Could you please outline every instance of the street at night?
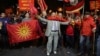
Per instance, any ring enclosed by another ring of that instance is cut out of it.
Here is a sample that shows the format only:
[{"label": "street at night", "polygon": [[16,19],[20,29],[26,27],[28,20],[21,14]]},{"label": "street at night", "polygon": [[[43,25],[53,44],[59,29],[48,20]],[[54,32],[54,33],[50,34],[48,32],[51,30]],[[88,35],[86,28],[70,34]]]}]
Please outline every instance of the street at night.
[{"label": "street at night", "polygon": [[0,0],[0,56],[100,56],[100,0]]}]

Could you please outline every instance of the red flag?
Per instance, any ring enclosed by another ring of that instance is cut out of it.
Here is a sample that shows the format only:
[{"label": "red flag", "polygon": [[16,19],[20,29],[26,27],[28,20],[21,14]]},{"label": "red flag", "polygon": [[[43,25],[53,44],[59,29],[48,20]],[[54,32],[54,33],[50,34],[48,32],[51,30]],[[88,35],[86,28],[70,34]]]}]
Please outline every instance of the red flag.
[{"label": "red flag", "polygon": [[7,24],[7,29],[9,37],[10,44],[12,44],[22,42],[31,40],[36,39],[38,39],[42,34],[42,33],[41,29],[37,20],[29,20],[31,21],[21,23],[19,24],[15,24],[13,25]]},{"label": "red flag", "polygon": [[30,4],[33,4],[34,7],[34,0],[18,0],[19,5],[19,9],[22,11],[29,11],[30,9]]},{"label": "red flag", "polygon": [[70,2],[70,0],[63,0],[66,2]]},{"label": "red flag", "polygon": [[74,6],[72,6],[66,7],[66,12],[68,13],[72,13],[70,12],[74,13],[79,10],[83,8],[84,4],[84,0],[82,0],[79,2]]},{"label": "red flag", "polygon": [[40,7],[41,11],[43,11],[47,10],[47,6],[44,0],[38,0],[38,3]]},{"label": "red flag", "polygon": [[39,13],[38,12],[37,10],[31,3],[30,7],[30,11],[31,15]]},{"label": "red flag", "polygon": [[30,7],[30,11],[31,15],[39,13],[38,12],[36,8],[35,9],[34,3],[31,3],[29,2]]}]

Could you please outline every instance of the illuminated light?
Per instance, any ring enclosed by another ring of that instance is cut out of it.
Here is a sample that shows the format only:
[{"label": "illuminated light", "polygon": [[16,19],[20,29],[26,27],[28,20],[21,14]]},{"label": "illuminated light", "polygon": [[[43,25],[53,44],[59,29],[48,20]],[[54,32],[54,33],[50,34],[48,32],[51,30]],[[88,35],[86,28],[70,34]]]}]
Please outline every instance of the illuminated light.
[{"label": "illuminated light", "polygon": [[100,2],[98,1],[90,1],[90,8],[91,10],[100,9]]},{"label": "illuminated light", "polygon": [[74,26],[75,24],[75,22],[72,18],[71,24]]},{"label": "illuminated light", "polygon": [[49,13],[53,12],[51,11],[53,10],[49,10]]},{"label": "illuminated light", "polygon": [[97,9],[94,11],[98,12],[100,10]]},{"label": "illuminated light", "polygon": [[62,11],[63,9],[62,8],[58,8],[58,11]]}]

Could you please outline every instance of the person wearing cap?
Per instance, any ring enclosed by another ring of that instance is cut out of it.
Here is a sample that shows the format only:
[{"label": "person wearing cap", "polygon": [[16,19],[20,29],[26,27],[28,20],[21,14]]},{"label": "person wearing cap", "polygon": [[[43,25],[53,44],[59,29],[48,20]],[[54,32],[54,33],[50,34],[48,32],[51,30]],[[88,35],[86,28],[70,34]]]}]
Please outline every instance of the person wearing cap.
[{"label": "person wearing cap", "polygon": [[[86,54],[84,55],[88,55],[91,56],[89,55],[90,49],[90,38],[93,32],[94,33],[95,33],[96,27],[96,25],[92,16],[89,16],[91,15],[87,12],[86,11],[84,18],[82,20],[81,24],[81,28],[80,32],[81,30],[80,35],[80,44],[79,42],[80,46],[79,44],[80,48],[79,51],[80,49],[80,53],[77,54],[80,55],[80,56]],[[86,47],[86,48],[85,49],[85,47]]]},{"label": "person wearing cap", "polygon": [[[38,16],[36,17],[42,21],[47,23],[47,28],[45,34],[48,38],[47,47],[47,56],[49,56],[53,48],[54,55],[55,54],[57,54],[57,48],[59,36],[61,36],[60,27],[61,24],[66,25],[68,25],[70,20],[66,22],[61,22],[60,19],[57,18],[57,14],[54,12],[52,12],[50,16],[46,19],[45,19],[40,16]],[[46,13],[43,12],[43,16],[44,14],[46,17]],[[52,49],[52,43],[54,40],[53,47]]]}]

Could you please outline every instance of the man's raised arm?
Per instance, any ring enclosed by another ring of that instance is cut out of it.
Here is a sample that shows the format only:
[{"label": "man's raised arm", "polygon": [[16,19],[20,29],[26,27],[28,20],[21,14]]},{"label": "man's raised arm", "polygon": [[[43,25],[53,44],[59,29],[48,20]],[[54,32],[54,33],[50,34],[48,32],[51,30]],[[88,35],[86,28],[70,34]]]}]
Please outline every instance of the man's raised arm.
[{"label": "man's raised arm", "polygon": [[42,12],[42,16],[38,15],[36,15],[36,18],[42,21],[47,22],[48,20],[44,17],[46,16],[46,12],[44,12],[46,11]]},{"label": "man's raised arm", "polygon": [[63,25],[68,25],[70,23],[71,19],[69,16],[68,21],[64,22],[59,22]]}]

